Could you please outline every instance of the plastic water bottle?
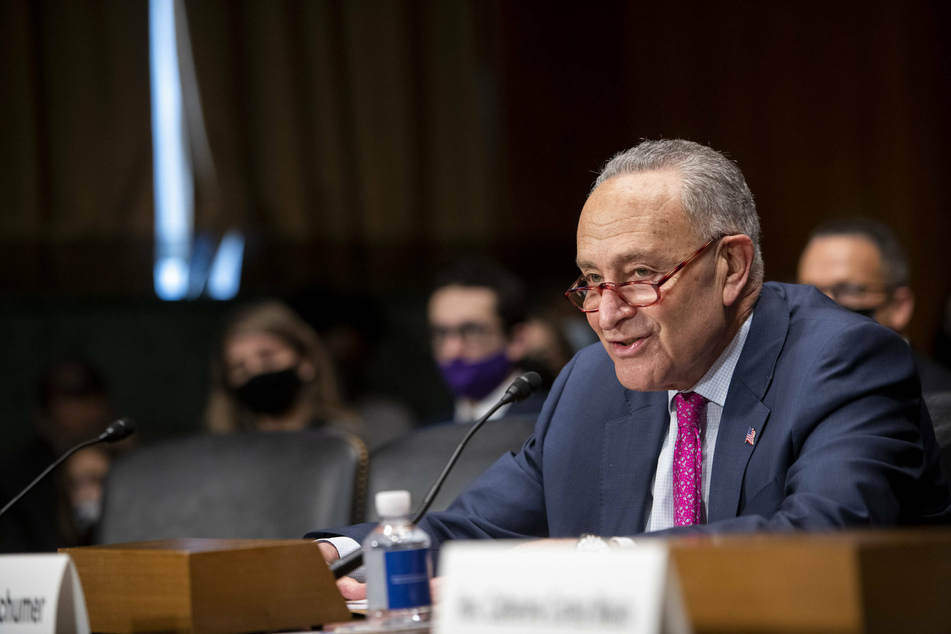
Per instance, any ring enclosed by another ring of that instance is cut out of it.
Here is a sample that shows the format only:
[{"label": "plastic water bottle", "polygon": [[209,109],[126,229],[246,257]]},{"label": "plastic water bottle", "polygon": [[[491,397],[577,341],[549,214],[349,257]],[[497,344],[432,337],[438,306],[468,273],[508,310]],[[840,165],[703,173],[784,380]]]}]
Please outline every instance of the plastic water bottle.
[{"label": "plastic water bottle", "polygon": [[369,623],[392,629],[410,629],[431,620],[431,602],[429,582],[431,577],[430,539],[428,535],[409,521],[411,499],[408,490],[378,492],[375,499],[377,512],[381,519],[380,523],[363,543],[366,572],[368,608],[367,616]]}]

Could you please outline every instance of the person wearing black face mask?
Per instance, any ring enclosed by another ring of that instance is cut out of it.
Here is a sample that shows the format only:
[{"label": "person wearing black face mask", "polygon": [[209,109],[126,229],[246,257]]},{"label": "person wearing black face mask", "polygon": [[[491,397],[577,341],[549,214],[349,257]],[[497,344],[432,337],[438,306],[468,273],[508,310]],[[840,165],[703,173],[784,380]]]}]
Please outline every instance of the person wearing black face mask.
[{"label": "person wearing black face mask", "polygon": [[[840,305],[857,313],[867,316],[899,333],[907,340],[906,328],[911,319],[914,308],[914,295],[909,285],[910,273],[907,255],[891,229],[880,223],[866,218],[851,218],[830,221],[815,228],[798,262],[797,283],[813,285]],[[923,393],[951,392],[951,372],[916,349],[915,354],[919,369]]]},{"label": "person wearing black face mask", "polygon": [[277,416],[288,413],[297,401],[304,383],[300,375],[301,367],[290,367],[283,370],[262,373],[252,377],[234,390],[237,400],[249,408],[253,413],[265,416]]},{"label": "person wearing black face mask", "polygon": [[213,387],[206,413],[206,424],[210,431],[223,432],[244,430],[273,431],[301,430],[308,427],[331,425],[359,435],[361,428],[358,420],[342,406],[330,360],[315,331],[288,307],[280,302],[269,301],[240,308],[227,319],[222,335],[219,350],[212,362]]}]

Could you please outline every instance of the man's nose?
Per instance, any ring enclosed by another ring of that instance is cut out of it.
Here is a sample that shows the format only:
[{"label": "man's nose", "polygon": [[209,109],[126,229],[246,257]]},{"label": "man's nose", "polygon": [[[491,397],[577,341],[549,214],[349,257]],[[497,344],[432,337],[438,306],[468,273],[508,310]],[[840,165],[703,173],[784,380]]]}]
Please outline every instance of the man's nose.
[{"label": "man's nose", "polygon": [[602,330],[611,330],[622,320],[634,315],[637,309],[628,304],[612,289],[603,289],[597,314],[598,315],[599,325]]},{"label": "man's nose", "polygon": [[436,348],[436,355],[438,360],[443,361],[451,360],[461,357],[464,347],[463,339],[459,333],[450,331],[441,339]]}]

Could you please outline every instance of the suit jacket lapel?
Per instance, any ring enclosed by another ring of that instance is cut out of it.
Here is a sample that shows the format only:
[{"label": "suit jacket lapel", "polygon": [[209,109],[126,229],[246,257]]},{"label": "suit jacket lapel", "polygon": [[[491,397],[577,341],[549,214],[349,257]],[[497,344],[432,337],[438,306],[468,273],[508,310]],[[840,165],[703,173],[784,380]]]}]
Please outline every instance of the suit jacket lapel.
[{"label": "suit jacket lapel", "polygon": [[611,421],[605,427],[601,466],[601,535],[630,535],[643,531],[652,502],[652,487],[656,464],[665,432],[669,423],[666,392],[638,393],[627,391],[626,395],[633,410],[631,415]]},{"label": "suit jacket lapel", "polygon": [[747,433],[752,427],[758,439],[766,427],[770,410],[761,402],[772,380],[778,358],[786,339],[789,323],[789,315],[784,298],[769,284],[765,284],[756,305],[752,324],[731,381],[717,436],[707,517],[708,522],[736,517],[744,473],[755,446],[746,442]]},{"label": "suit jacket lapel", "polygon": [[766,424],[770,410],[751,392],[742,383],[732,381],[717,435],[707,516],[707,521],[711,522],[736,517],[744,473],[755,446],[746,442],[747,433],[752,427],[756,437],[760,436]]}]

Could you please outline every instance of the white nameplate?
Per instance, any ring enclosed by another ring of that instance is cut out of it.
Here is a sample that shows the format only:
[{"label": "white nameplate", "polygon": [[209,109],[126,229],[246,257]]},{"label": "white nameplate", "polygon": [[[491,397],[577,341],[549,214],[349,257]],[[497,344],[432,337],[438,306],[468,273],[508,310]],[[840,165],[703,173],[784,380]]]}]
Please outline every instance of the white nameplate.
[{"label": "white nameplate", "polygon": [[70,557],[64,554],[38,554],[34,555],[0,555],[0,631],[4,634],[90,634],[90,625],[83,593],[75,567]]},{"label": "white nameplate", "polygon": [[668,553],[662,542],[603,552],[578,552],[573,544],[537,542],[515,547],[516,542],[460,542],[446,543],[440,554],[440,589],[435,632],[450,634],[513,633],[524,634],[570,632],[574,634],[599,633],[644,633],[688,631],[675,578],[668,571]]}]

